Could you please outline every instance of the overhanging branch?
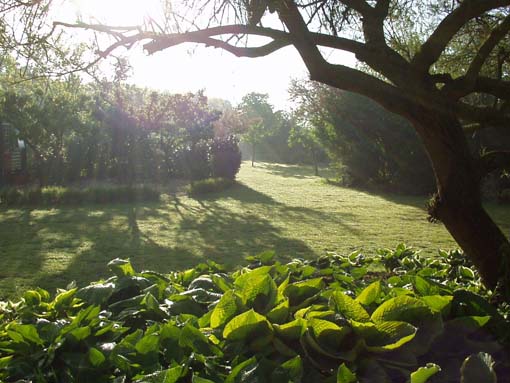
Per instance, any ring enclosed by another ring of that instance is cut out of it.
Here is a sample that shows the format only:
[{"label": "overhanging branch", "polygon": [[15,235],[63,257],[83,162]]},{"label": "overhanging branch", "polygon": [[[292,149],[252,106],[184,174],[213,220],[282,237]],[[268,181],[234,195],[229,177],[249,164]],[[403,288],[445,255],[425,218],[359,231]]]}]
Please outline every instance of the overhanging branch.
[{"label": "overhanging branch", "polygon": [[455,35],[466,23],[474,18],[483,14],[488,11],[501,7],[510,5],[510,0],[463,0],[457,8],[446,17],[443,20],[423,45],[411,62],[420,73],[428,72],[430,66],[438,60],[446,47]]}]

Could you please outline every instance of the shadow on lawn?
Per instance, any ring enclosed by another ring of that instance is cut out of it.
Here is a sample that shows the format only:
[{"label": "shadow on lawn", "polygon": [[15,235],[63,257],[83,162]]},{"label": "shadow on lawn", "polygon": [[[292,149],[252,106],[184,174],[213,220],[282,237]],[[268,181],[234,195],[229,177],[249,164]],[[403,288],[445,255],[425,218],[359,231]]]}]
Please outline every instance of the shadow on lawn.
[{"label": "shadow on lawn", "polygon": [[263,168],[272,174],[283,177],[290,178],[296,178],[300,179],[315,178],[314,170],[312,165],[305,165],[307,166],[299,165],[292,165],[273,163],[256,163],[255,167]]}]

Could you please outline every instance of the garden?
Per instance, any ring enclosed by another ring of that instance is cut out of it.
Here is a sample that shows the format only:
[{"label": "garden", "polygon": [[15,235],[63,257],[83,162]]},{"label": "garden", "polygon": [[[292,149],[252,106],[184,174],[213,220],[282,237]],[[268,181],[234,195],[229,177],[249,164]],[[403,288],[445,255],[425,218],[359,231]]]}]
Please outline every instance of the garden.
[{"label": "garden", "polygon": [[[0,381],[8,383],[443,383],[510,383],[510,150],[510,0],[418,1],[396,0],[146,1],[72,2],[0,0],[0,337]],[[218,51],[245,58],[233,69]],[[284,78],[287,101],[274,103]],[[310,78],[296,75],[299,65]],[[140,53],[151,55],[142,65]]]}]

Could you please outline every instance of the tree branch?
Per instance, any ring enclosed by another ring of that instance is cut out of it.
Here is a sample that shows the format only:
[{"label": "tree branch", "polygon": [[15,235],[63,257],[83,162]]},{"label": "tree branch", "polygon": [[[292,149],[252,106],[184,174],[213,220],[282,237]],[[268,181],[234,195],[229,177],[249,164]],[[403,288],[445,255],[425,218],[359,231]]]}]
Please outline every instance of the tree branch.
[{"label": "tree branch", "polygon": [[411,62],[420,73],[427,72],[431,65],[437,61],[448,44],[457,32],[470,20],[488,11],[501,7],[510,5],[510,0],[463,0],[457,8],[446,16],[441,22],[432,34],[422,46],[418,53],[414,57]]},{"label": "tree branch", "polygon": [[504,19],[502,23],[492,30],[491,34],[478,51],[474,59],[468,69],[465,75],[466,78],[469,83],[473,83],[478,76],[483,65],[487,59],[490,54],[496,46],[505,36],[510,30],[510,15]]}]

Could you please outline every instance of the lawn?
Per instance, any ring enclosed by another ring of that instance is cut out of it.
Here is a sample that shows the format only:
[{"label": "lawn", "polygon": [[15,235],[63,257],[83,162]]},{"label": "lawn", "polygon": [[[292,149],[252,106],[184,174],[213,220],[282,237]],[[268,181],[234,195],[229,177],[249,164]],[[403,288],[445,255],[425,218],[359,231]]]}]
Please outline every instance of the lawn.
[{"label": "lawn", "polygon": [[[360,248],[368,254],[381,247],[395,247],[400,241],[421,249],[428,254],[434,254],[438,248],[452,248],[456,245],[442,225],[427,223],[425,209],[425,198],[372,194],[326,184],[305,167],[270,164],[257,164],[255,169],[244,163],[238,178],[241,183],[228,191],[198,200],[190,198],[181,193],[165,195],[160,203],[102,205],[71,207],[52,209],[9,209],[0,211],[0,288],[2,297],[13,296],[30,287],[39,285],[52,291],[74,280],[81,284],[107,275],[106,262],[117,257],[130,258],[138,269],[151,269],[165,272],[186,268],[207,259],[231,265],[242,263],[246,255],[273,248],[282,260],[297,257],[310,258],[331,251],[346,253]],[[489,211],[507,233],[510,228],[510,207],[488,205]]]}]

